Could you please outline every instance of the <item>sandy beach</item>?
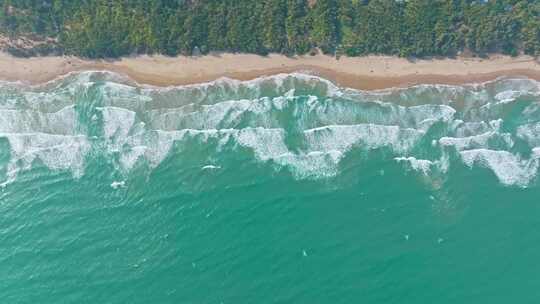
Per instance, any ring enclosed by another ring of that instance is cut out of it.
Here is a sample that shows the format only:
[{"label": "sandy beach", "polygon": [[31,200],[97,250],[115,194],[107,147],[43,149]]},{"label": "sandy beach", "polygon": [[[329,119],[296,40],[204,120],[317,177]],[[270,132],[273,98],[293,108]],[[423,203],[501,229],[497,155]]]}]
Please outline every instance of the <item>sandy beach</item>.
[{"label": "sandy beach", "polygon": [[512,57],[497,55],[488,59],[472,58],[417,60],[413,61],[401,58],[383,56],[343,57],[337,60],[333,57],[323,55],[294,57],[289,57],[273,54],[265,57],[247,54],[224,54],[193,57],[142,56],[124,58],[117,60],[88,60],[72,57],[38,57],[26,59],[13,57],[0,52],[0,81],[20,81],[32,84],[37,84],[49,81],[71,72],[90,70],[105,70],[125,74],[139,83],[162,86],[193,84],[211,81],[223,77],[244,80],[281,73],[302,72],[317,75],[330,80],[341,86],[367,90],[409,86],[420,83],[429,84],[457,84],[482,82],[505,76],[527,77],[540,81],[540,62],[529,56]]}]

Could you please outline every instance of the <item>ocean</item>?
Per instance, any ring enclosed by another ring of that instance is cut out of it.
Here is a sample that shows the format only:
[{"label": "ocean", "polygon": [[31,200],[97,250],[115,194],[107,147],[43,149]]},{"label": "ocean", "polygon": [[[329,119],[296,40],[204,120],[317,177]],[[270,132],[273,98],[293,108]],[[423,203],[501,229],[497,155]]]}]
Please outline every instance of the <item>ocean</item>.
[{"label": "ocean", "polygon": [[0,303],[387,303],[538,303],[540,236],[540,186],[537,178],[540,162],[540,83],[527,79],[503,78],[490,82],[460,86],[426,85],[376,91],[361,91],[337,87],[327,80],[303,74],[284,74],[243,82],[225,79],[198,85],[161,88],[138,84],[118,74],[99,72],[73,73],[40,86],[0,83]]}]

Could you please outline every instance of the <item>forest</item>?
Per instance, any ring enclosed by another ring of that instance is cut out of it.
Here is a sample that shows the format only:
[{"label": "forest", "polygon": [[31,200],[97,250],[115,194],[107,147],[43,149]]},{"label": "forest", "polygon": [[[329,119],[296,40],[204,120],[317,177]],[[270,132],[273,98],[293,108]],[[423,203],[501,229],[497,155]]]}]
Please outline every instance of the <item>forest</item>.
[{"label": "forest", "polygon": [[453,56],[464,54],[483,56],[491,53],[540,55],[540,0],[265,0],[0,0],[0,35],[11,40],[23,37],[49,42],[25,49],[7,48],[11,53],[24,56],[52,54],[65,54],[91,58],[111,58],[135,54],[196,55],[212,52],[236,52],[261,54],[278,53],[289,55],[314,53],[319,50],[326,54],[356,56],[371,54],[395,55],[404,57]]}]

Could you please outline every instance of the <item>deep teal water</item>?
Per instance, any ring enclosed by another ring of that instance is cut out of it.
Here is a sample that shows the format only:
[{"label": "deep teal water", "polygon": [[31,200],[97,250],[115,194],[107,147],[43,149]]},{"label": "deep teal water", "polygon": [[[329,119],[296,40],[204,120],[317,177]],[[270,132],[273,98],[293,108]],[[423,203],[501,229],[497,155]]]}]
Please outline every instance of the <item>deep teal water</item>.
[{"label": "deep teal water", "polygon": [[374,92],[339,89],[323,79],[298,74],[270,77],[247,82],[224,80],[197,86],[162,88],[143,87],[112,73],[87,72],[73,75],[38,87],[6,82],[0,86],[0,229],[0,298],[2,303],[535,303],[539,300],[540,189],[537,179],[540,155],[540,85],[527,79],[503,79],[479,85],[457,86],[423,86]]}]

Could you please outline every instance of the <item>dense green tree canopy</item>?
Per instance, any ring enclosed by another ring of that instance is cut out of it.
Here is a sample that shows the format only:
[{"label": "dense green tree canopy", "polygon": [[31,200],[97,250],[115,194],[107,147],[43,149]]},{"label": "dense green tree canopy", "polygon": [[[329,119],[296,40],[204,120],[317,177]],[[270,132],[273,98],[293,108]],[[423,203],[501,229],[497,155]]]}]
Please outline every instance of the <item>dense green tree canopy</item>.
[{"label": "dense green tree canopy", "polygon": [[57,52],[87,57],[113,57],[141,53],[160,53],[169,55],[203,53],[211,51],[245,52],[263,54],[274,52],[289,54],[304,54],[317,47],[326,53],[345,53],[351,56],[370,54],[384,54],[404,56],[452,56],[465,51],[480,55],[497,52],[514,55],[522,53],[540,56],[540,0],[266,0],[0,0],[0,32],[6,36],[16,37],[20,35],[56,40]]}]

